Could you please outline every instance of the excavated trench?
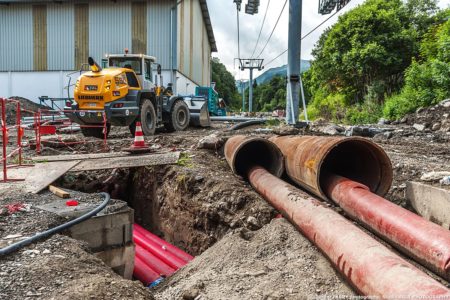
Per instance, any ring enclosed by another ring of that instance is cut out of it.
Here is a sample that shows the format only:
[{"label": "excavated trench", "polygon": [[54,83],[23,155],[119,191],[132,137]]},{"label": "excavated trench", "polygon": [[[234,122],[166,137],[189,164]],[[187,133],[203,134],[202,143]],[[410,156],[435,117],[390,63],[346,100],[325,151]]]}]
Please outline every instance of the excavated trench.
[{"label": "excavated trench", "polygon": [[209,171],[179,166],[161,166],[74,173],[69,173],[62,178],[59,183],[62,187],[89,193],[104,191],[110,193],[112,198],[126,201],[130,207],[134,209],[135,222],[170,243],[195,256],[200,254],[211,246],[231,230],[241,230],[245,236],[246,232],[257,230],[268,223],[276,216],[276,211],[260,198],[251,188],[228,171],[205,174]]}]

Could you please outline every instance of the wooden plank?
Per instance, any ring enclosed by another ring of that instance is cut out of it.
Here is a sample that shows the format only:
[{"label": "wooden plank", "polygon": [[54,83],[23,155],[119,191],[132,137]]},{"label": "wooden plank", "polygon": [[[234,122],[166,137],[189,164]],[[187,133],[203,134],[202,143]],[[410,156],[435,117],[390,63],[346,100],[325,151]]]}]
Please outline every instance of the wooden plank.
[{"label": "wooden plank", "polygon": [[64,155],[46,156],[41,156],[31,157],[32,161],[37,162],[45,162],[60,161],[81,160],[91,159],[106,158],[129,156],[130,154],[126,152],[109,152],[111,153],[107,153],[85,154]]},{"label": "wooden plank", "polygon": [[132,2],[132,53],[138,54],[139,53],[147,53],[147,2]]},{"label": "wooden plank", "polygon": [[160,165],[175,164],[178,160],[181,152],[169,152],[171,153],[143,155],[126,157],[104,158],[92,160],[87,160],[82,162],[78,165],[71,169],[70,171],[82,171],[101,170],[105,169],[126,168],[134,167],[153,166]]},{"label": "wooden plank", "polygon": [[74,36],[75,42],[75,69],[80,69],[83,63],[87,63],[89,53],[89,7],[87,3],[74,3],[75,17],[75,32]]},{"label": "wooden plank", "polygon": [[49,186],[49,191],[56,195],[57,196],[61,198],[65,199],[70,197],[70,193],[64,190],[52,185]]},{"label": "wooden plank", "polygon": [[38,193],[47,187],[79,163],[79,160],[75,160],[71,161],[66,161],[42,163],[37,163],[32,167],[12,169],[8,169],[8,178],[16,178],[25,179],[24,181],[17,183],[6,183],[1,186],[0,195],[10,192],[18,191],[28,193]]},{"label": "wooden plank", "polygon": [[33,66],[35,71],[47,71],[47,9],[46,5],[33,5],[32,9],[33,21]]}]

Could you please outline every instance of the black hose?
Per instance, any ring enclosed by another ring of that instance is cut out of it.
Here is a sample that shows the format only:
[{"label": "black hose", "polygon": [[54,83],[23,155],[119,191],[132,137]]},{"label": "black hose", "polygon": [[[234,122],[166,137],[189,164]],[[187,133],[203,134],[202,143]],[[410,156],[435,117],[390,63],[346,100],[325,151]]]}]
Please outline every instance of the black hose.
[{"label": "black hose", "polygon": [[100,195],[104,196],[105,200],[97,207],[93,210],[75,219],[63,224],[43,232],[37,234],[31,237],[8,246],[0,249],[0,256],[4,256],[18,250],[23,247],[33,243],[37,241],[63,231],[94,216],[106,207],[111,199],[109,194],[105,193],[100,193]]},{"label": "black hose", "polygon": [[241,129],[249,126],[263,124],[267,121],[264,119],[260,119],[262,120],[251,120],[241,123],[239,123],[233,126],[229,129],[230,131],[235,130]]}]

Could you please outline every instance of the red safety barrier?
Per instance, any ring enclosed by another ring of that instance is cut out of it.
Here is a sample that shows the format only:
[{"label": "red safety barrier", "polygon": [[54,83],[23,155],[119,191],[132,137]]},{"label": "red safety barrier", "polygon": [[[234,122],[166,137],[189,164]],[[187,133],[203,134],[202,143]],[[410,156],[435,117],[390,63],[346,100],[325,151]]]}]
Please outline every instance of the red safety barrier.
[{"label": "red safety barrier", "polygon": [[[40,109],[37,114],[34,125],[36,133],[36,150],[37,154],[41,154],[42,144],[42,136],[47,135],[54,135],[57,141],[51,141],[52,144],[60,145],[66,147],[71,148],[71,146],[76,145],[96,142],[98,141],[84,139],[70,142],[64,141],[62,137],[59,133],[65,128],[70,128],[74,124],[64,115],[67,113],[81,112],[86,113],[86,111],[78,110],[54,110]],[[102,136],[103,150],[108,150],[107,138],[108,130],[108,124],[105,111],[95,111],[96,114],[101,114],[103,119],[102,124],[96,125],[84,125],[76,124],[81,128],[101,128],[103,133]]]},{"label": "red safety barrier", "polygon": [[134,224],[134,230],[142,234],[147,238],[152,241],[156,244],[163,248],[165,247],[166,250],[171,253],[175,255],[186,262],[186,263],[191,261],[195,258],[194,257],[185,252],[171,244],[165,241],[157,236],[146,230],[139,225],[138,224]]},{"label": "red safety barrier", "polygon": [[[24,129],[21,125],[21,109],[20,102],[17,100],[2,98],[0,98],[1,109],[2,141],[2,158],[3,178],[0,182],[7,182],[22,181],[25,179],[8,178],[7,172],[8,168],[24,167],[33,166],[31,165],[23,163],[23,153],[22,138],[24,134]],[[16,104],[16,124],[11,126],[7,126],[6,109],[7,102]],[[7,154],[7,147],[9,140],[8,131],[12,129],[12,130],[16,129],[16,142],[17,148],[13,149],[11,153]],[[19,156],[17,164],[12,165],[8,165],[8,159],[15,155]]]}]

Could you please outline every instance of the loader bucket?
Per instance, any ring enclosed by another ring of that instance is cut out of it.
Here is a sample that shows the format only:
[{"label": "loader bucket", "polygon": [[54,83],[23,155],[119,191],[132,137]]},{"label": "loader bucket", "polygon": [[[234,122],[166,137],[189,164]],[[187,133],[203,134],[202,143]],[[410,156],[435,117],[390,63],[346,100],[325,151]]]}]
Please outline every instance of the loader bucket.
[{"label": "loader bucket", "polygon": [[201,97],[190,96],[184,98],[185,103],[187,104],[190,112],[190,126],[197,127],[209,127],[211,124],[208,107],[208,102],[205,98]]}]

